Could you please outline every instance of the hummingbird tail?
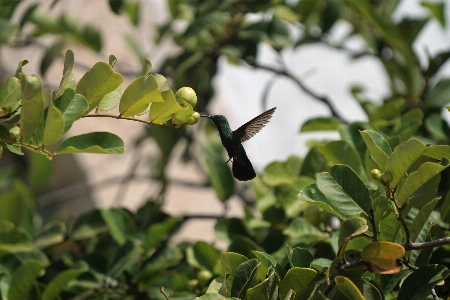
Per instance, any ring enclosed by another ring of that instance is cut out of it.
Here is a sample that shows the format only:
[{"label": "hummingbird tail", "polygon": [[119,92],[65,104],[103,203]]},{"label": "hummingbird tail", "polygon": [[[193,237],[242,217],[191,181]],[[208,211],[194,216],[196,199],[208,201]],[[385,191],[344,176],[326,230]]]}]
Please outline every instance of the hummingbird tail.
[{"label": "hummingbird tail", "polygon": [[256,177],[256,174],[250,161],[247,156],[243,146],[239,144],[238,152],[237,150],[236,155],[233,159],[232,164],[232,168],[233,176],[237,179],[241,181],[245,181],[250,180]]}]

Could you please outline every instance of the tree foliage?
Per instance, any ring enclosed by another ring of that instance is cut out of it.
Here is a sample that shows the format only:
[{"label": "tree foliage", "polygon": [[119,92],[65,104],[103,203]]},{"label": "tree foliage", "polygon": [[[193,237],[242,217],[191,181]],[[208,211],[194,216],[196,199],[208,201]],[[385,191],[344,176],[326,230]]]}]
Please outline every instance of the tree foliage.
[{"label": "tree foliage", "polygon": [[[40,76],[25,74],[21,69],[27,62],[20,62],[15,75],[8,78],[0,87],[0,107],[4,113],[0,120],[0,148],[21,155],[23,147],[48,158],[67,153],[121,153],[125,150],[121,138],[109,132],[94,132],[64,139],[72,124],[87,117],[124,119],[149,125],[146,137],[156,141],[163,155],[156,173],[165,185],[168,180],[163,174],[172,150],[183,137],[193,139],[183,128],[199,120],[194,108],[204,112],[213,93],[211,79],[216,75],[218,58],[225,56],[230,63],[249,68],[256,68],[292,79],[298,86],[330,109],[330,117],[312,118],[301,126],[300,132],[336,131],[341,138],[331,141],[313,141],[305,157],[292,156],[283,161],[271,162],[251,183],[254,193],[250,197],[234,184],[231,173],[223,160],[223,150],[216,136],[205,130],[206,143],[194,156],[211,176],[210,185],[224,204],[235,194],[242,199],[245,215],[242,219],[219,217],[215,226],[216,239],[228,244],[225,252],[203,241],[173,245],[169,240],[190,216],[175,218],[160,210],[165,190],[134,212],[121,208],[95,209],[70,220],[53,217],[43,223],[29,187],[17,179],[11,180],[0,195],[0,295],[5,299],[41,298],[82,299],[94,298],[159,299],[243,299],[402,299],[447,298],[450,292],[446,279],[450,274],[448,267],[450,207],[450,165],[449,126],[440,115],[449,101],[450,81],[439,73],[450,55],[448,50],[432,56],[422,65],[412,45],[428,22],[438,22],[445,29],[445,3],[421,2],[430,15],[424,17],[395,19],[392,15],[400,1],[321,0],[317,1],[169,1],[170,20],[159,28],[159,38],[170,37],[184,50],[179,55],[168,58],[158,72],[152,73],[151,63],[144,58],[141,74],[125,87],[123,76],[114,70],[115,56],[110,56],[109,62],[98,62],[76,83],[73,76],[74,56],[71,50],[66,51],[60,86],[46,97]],[[351,86],[352,94],[367,115],[367,121],[347,122],[335,109],[331,101],[307,85],[287,67],[277,69],[258,63],[258,46],[262,43],[269,44],[281,57],[284,48],[298,49],[309,44],[321,44],[347,53],[356,60],[364,56],[371,56],[382,64],[389,80],[390,94],[379,105],[367,99],[363,87]],[[100,33],[70,25],[65,14],[57,21],[38,13],[39,7],[35,5],[25,12],[22,23],[33,22],[36,35],[45,33],[59,36],[61,40],[47,51],[40,66],[42,74],[64,46],[60,44],[69,37],[99,49]],[[1,12],[5,30],[0,43],[7,43],[19,28],[9,21],[17,2],[9,2]],[[113,13],[125,13],[137,26],[139,6],[129,1],[109,1]],[[340,20],[350,24],[353,30],[339,42],[330,43],[329,34]],[[348,49],[346,42],[356,37],[364,41],[364,49],[357,51]],[[199,104],[183,92],[173,93],[172,88],[193,87]],[[290,26],[300,26],[302,33],[296,36]],[[119,115],[104,113],[118,106]],[[181,21],[187,26],[174,26]]]}]

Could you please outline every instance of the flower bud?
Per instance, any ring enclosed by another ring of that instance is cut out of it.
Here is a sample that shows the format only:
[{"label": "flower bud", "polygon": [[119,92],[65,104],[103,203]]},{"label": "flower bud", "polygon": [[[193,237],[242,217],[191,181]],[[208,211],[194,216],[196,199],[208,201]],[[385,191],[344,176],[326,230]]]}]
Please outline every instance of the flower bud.
[{"label": "flower bud", "polygon": [[376,180],[381,181],[381,175],[382,175],[380,170],[378,169],[373,169],[370,174],[372,178]]}]

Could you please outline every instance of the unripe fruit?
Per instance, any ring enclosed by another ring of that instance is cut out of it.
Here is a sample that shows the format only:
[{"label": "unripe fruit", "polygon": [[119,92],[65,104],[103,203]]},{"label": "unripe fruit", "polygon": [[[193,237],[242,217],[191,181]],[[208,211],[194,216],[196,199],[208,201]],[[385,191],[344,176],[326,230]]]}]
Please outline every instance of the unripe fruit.
[{"label": "unripe fruit", "polygon": [[189,291],[193,291],[197,288],[198,282],[198,280],[196,279],[192,279],[188,281],[188,289]]},{"label": "unripe fruit", "polygon": [[370,174],[372,178],[376,180],[381,181],[381,177],[382,175],[380,170],[378,169],[373,169]]},{"label": "unripe fruit", "polygon": [[198,112],[194,112],[191,116],[189,120],[186,122],[190,125],[193,125],[197,123],[198,123],[198,122],[200,118],[200,114]]},{"label": "unripe fruit", "polygon": [[388,183],[392,182],[393,178],[390,172],[386,171],[381,175],[382,182],[383,181],[385,183],[390,184]]},{"label": "unripe fruit", "polygon": [[197,276],[198,282],[200,286],[204,286],[208,284],[210,279],[211,279],[213,275],[210,271],[206,270],[202,270],[198,272]]},{"label": "unripe fruit", "polygon": [[196,105],[197,101],[197,96],[195,92],[192,88],[188,87],[182,87],[176,92],[175,97],[178,103],[180,100],[184,100],[185,101],[193,107]]}]

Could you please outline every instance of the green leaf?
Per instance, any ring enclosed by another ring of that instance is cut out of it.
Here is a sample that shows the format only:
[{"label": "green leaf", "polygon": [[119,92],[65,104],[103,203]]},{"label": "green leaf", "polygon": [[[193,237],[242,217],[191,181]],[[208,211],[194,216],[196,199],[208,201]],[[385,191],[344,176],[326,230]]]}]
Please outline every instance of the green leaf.
[{"label": "green leaf", "polygon": [[450,78],[442,78],[431,89],[426,93],[425,98],[425,102],[427,106],[441,108],[441,107],[446,105],[450,102],[450,98],[448,96],[450,92]]},{"label": "green leaf", "polygon": [[[119,247],[112,261],[111,266],[108,270],[107,274],[114,278],[116,278],[121,275],[125,271],[132,272],[133,268],[137,262],[141,260],[141,257],[143,250],[140,246],[140,242],[135,240],[127,240]],[[145,267],[149,267],[147,264]]]},{"label": "green leaf", "polygon": [[58,274],[46,287],[42,296],[42,300],[49,300],[58,299],[61,292],[69,286],[70,282],[89,270],[89,267],[87,263],[83,261],[77,261],[71,268],[64,271]]},{"label": "green leaf", "polygon": [[109,132],[94,132],[71,137],[61,143],[57,149],[56,152],[57,155],[70,153],[81,153],[79,152],[88,153],[113,154],[120,154],[124,152],[124,144],[122,140],[117,136]]},{"label": "green leaf", "polygon": [[[412,250],[409,255],[410,263],[419,268],[430,264],[430,260],[434,251],[434,248],[424,248],[426,249]],[[416,243],[429,242],[432,240],[430,232],[432,228],[435,224],[430,221],[426,221],[423,225],[415,240]]]},{"label": "green leaf", "polygon": [[231,252],[225,252],[221,254],[221,260],[220,258],[221,266],[221,276],[232,275],[234,278],[234,274],[239,265],[249,260],[248,259],[248,258],[240,254]]},{"label": "green leaf", "polygon": [[437,197],[432,200],[423,207],[416,216],[413,221],[411,225],[408,226],[410,233],[411,242],[415,242],[422,228],[428,219],[428,218],[434,209],[441,198],[442,197]]},{"label": "green leaf", "polygon": [[132,216],[130,213],[123,209],[113,208],[108,208],[100,211],[102,217],[109,229],[110,233],[113,238],[119,245],[124,245],[125,241],[135,236],[137,229]]},{"label": "green leaf", "polygon": [[392,154],[388,159],[386,163],[385,169],[391,174],[393,179],[389,186],[396,187],[405,174],[408,170],[411,165],[418,159],[426,149],[426,147],[423,143],[416,139],[411,139],[397,146],[394,150]]},{"label": "green leaf", "polygon": [[0,253],[12,253],[27,252],[32,250],[31,236],[26,232],[22,229],[18,228],[16,228],[6,231],[0,231]]},{"label": "green leaf", "polygon": [[166,91],[170,89],[168,83],[167,79],[162,75],[160,74],[154,73],[156,74],[151,74],[156,80],[158,83],[158,87],[161,92],[162,92]]},{"label": "green leaf", "polygon": [[364,183],[352,169],[345,165],[335,165],[329,169],[329,173],[323,173],[318,176],[316,181],[318,189],[329,199],[328,202],[333,203],[331,207],[335,210],[339,210],[340,213],[348,217],[354,216],[358,216],[362,213],[369,215],[372,208],[372,204],[368,189],[367,188]]},{"label": "green leaf", "polygon": [[417,130],[422,126],[423,122],[424,115],[421,109],[417,108],[415,109],[411,109],[402,115],[400,121],[394,129],[392,134],[398,134],[403,142],[407,140],[407,139],[411,138],[412,135],[416,134]]},{"label": "green leaf", "polygon": [[86,45],[93,50],[97,52],[101,50],[102,46],[102,42],[100,33],[98,29],[89,24],[84,27],[82,33],[80,37],[80,38],[84,43]]},{"label": "green leaf", "polygon": [[401,225],[392,211],[391,210],[387,216],[386,216],[381,220],[382,224],[379,230],[380,238],[380,240],[395,242],[397,242],[401,243],[402,241],[402,236]]},{"label": "green leaf", "polygon": [[311,263],[311,267],[319,271],[323,271],[326,268],[330,268],[331,264],[333,263],[330,259],[324,258],[316,258],[318,259],[314,259]]},{"label": "green leaf", "polygon": [[295,245],[301,247],[308,248],[313,246],[329,238],[329,236],[310,223],[304,218],[299,217],[290,222],[289,224],[283,231],[284,235],[288,236],[287,245]]},{"label": "green leaf", "polygon": [[116,56],[112,55],[110,55],[108,59],[108,64],[113,68],[117,62],[117,60]]},{"label": "green leaf", "polygon": [[296,179],[290,186],[288,191],[281,197],[281,204],[283,207],[287,216],[291,218],[297,216],[300,212],[304,210],[308,204],[303,201],[300,201],[297,196],[299,191],[309,185],[313,184],[315,180],[310,177],[305,176],[301,176]]},{"label": "green leaf", "polygon": [[9,109],[20,101],[22,97],[21,92],[21,85],[19,80],[15,77],[9,77],[0,87],[0,108],[2,108]]},{"label": "green leaf", "polygon": [[333,131],[338,130],[339,127],[342,123],[342,121],[335,117],[316,117],[318,118],[313,118],[306,121],[302,126],[300,130],[300,132],[322,131]]},{"label": "green leaf", "polygon": [[40,72],[44,77],[48,69],[55,59],[58,58],[61,52],[65,47],[67,42],[64,38],[58,40],[45,50],[44,55],[41,61],[40,68]]},{"label": "green leaf", "polygon": [[418,170],[411,173],[406,178],[400,188],[398,192],[397,197],[398,204],[402,205],[405,202],[421,187],[428,181],[441,172],[447,167],[440,164],[430,162],[426,162],[420,166]]},{"label": "green leaf", "polygon": [[149,75],[149,74],[152,69],[152,65],[150,61],[146,58],[144,58],[143,61],[142,67],[141,76],[145,76]]},{"label": "green leaf", "polygon": [[422,154],[426,156],[428,156],[434,158],[438,160],[442,160],[444,157],[448,159],[450,159],[450,146],[446,145],[438,145],[434,146],[431,146],[426,149]]},{"label": "green leaf", "polygon": [[65,126],[63,116],[59,109],[52,104],[54,103],[50,103],[48,109],[43,138],[43,144],[46,146],[50,146],[58,142],[63,135]]},{"label": "green leaf", "polygon": [[297,297],[301,295],[311,294],[312,290],[314,287],[314,280],[318,272],[314,270],[315,269],[292,267],[286,274],[280,285],[279,292],[280,299],[284,299],[290,290],[294,291]]},{"label": "green leaf", "polygon": [[[298,195],[298,198],[303,201],[312,202],[317,206],[330,213],[336,216],[342,220],[346,218],[347,216],[341,213],[338,209],[333,202],[328,199],[318,188],[316,184],[311,185],[306,187],[302,189]],[[348,213],[352,214],[353,210]]]},{"label": "green leaf", "polygon": [[308,153],[305,158],[301,167],[300,174],[302,176],[308,176],[315,179],[318,173],[326,171],[328,168],[328,162],[326,157],[319,151],[317,147],[313,147]]},{"label": "green leaf", "polygon": [[[179,248],[167,245],[163,245],[165,246],[154,253],[143,263],[142,272],[139,273],[137,277],[138,277],[139,281],[143,281],[149,278],[150,280],[159,272],[166,272],[170,268],[174,266],[178,265],[183,258],[183,254]],[[138,263],[140,259],[140,255],[136,255],[134,260],[132,260],[128,269],[128,272],[132,271],[132,267]],[[130,258],[124,260],[124,264],[130,262]],[[141,251],[141,247],[136,247],[136,251]],[[120,263],[115,264],[120,268]]]},{"label": "green leaf", "polygon": [[270,186],[275,186],[285,184],[292,184],[296,177],[291,167],[288,163],[284,162],[273,162],[265,167],[263,175],[263,180]]},{"label": "green leaf", "polygon": [[343,299],[356,300],[364,300],[366,299],[357,287],[349,278],[342,276],[336,276],[334,280],[335,280],[337,289],[343,294],[345,298]]},{"label": "green leaf", "polygon": [[45,100],[41,80],[38,76],[35,75],[27,76],[20,72],[20,79],[22,90],[22,106],[20,120],[20,130],[22,138],[26,138],[29,137],[36,131],[44,116],[44,112]]},{"label": "green leaf", "polygon": [[422,1],[421,4],[423,7],[428,8],[431,13],[439,22],[444,29],[446,28],[445,9],[445,2],[440,2],[440,3],[428,1]]},{"label": "green leaf", "polygon": [[34,235],[34,222],[33,222],[36,211],[35,210],[35,202],[31,195],[31,192],[25,184],[18,180],[14,180],[12,183],[12,190],[1,193],[0,210],[0,220],[6,220],[12,222],[18,229],[23,229],[31,235]]},{"label": "green leaf", "polygon": [[377,132],[370,130],[364,130],[366,131],[361,131],[361,135],[369,150],[370,154],[373,159],[377,164],[381,172],[384,172],[385,165],[388,158],[392,153],[392,151],[389,146],[389,145],[382,135]]},{"label": "green leaf", "polygon": [[34,245],[39,248],[43,248],[61,243],[64,239],[66,232],[66,227],[64,223],[60,222],[53,222],[51,223],[47,223],[44,227],[42,231],[39,235],[34,241]]},{"label": "green leaf", "polygon": [[55,106],[61,111],[64,122],[64,134],[70,129],[72,125],[75,121],[80,119],[88,107],[88,103],[85,97],[79,94],[76,94],[74,90],[70,88],[66,88],[62,94],[62,95],[55,99]]},{"label": "green leaf", "polygon": [[126,117],[134,116],[135,115],[139,115],[146,111],[150,103],[157,102],[164,102],[163,96],[158,87],[158,84],[156,80],[153,76],[147,75],[149,76],[140,77],[134,80],[125,90],[121,98],[119,106],[120,115]]},{"label": "green leaf", "polygon": [[257,285],[247,290],[246,299],[249,300],[278,300],[278,290],[279,278],[274,271],[266,279]]},{"label": "green leaf", "polygon": [[162,222],[151,225],[148,229],[142,246],[144,251],[148,251],[158,243],[167,239],[171,236],[170,233],[176,226],[180,224],[180,219],[171,217],[169,217]]},{"label": "green leaf", "polygon": [[396,288],[397,284],[407,276],[411,274],[413,272],[409,270],[404,269],[406,270],[402,270],[398,273],[393,275],[386,275],[382,276],[385,278],[385,283],[383,287],[383,294],[387,295],[390,294],[393,289]]},{"label": "green leaf", "polygon": [[16,69],[16,72],[14,77],[21,79],[20,78],[20,73],[23,73],[22,68],[24,66],[28,64],[28,60],[23,60],[21,61],[20,61]]},{"label": "green leaf", "polygon": [[39,261],[30,260],[23,263],[13,274],[11,278],[9,291],[8,292],[8,299],[26,299],[28,292],[31,287],[35,282],[41,271],[45,266]]},{"label": "green leaf", "polygon": [[122,84],[120,84],[115,90],[105,95],[100,101],[98,105],[98,110],[103,111],[107,111],[112,109],[117,106],[121,98],[122,94]]},{"label": "green leaf", "polygon": [[364,234],[368,229],[367,220],[363,218],[359,217],[354,217],[347,219],[341,223],[340,231],[339,232],[338,247],[341,248],[344,244],[345,243],[349,241],[349,239],[354,237],[360,235]]},{"label": "green leaf", "polygon": [[75,81],[74,76],[72,72],[74,61],[74,55],[73,53],[70,49],[66,51],[64,58],[64,65],[63,76],[60,83],[59,90],[58,89],[57,97],[59,97],[63,94],[65,90],[69,88],[71,89],[75,89]]},{"label": "green leaf", "polygon": [[439,265],[429,265],[421,268],[415,271],[404,280],[400,290],[398,294],[397,300],[426,299],[430,294],[432,289],[439,283],[450,275],[450,271],[446,267]]},{"label": "green leaf", "polygon": [[414,18],[404,17],[398,25],[401,32],[402,36],[408,44],[412,45],[413,43],[421,32],[424,27],[428,22],[431,18]]},{"label": "green leaf", "polygon": [[216,293],[208,293],[194,299],[197,300],[240,300],[239,298],[231,297],[224,297],[223,295]]},{"label": "green leaf", "polygon": [[150,112],[150,122],[157,124],[163,124],[172,118],[173,115],[178,112],[183,110],[180,104],[176,101],[175,96],[171,90],[167,90],[160,93],[165,102],[162,103],[155,103],[151,105]]},{"label": "green leaf", "polygon": [[70,237],[75,240],[94,238],[101,233],[107,232],[108,228],[103,219],[99,210],[93,210],[82,215],[77,218],[72,226],[71,231]]},{"label": "green leaf", "polygon": [[264,266],[268,269],[270,265],[274,268],[280,279],[283,279],[286,273],[286,271],[273,257],[268,254],[264,252],[258,251],[252,251],[253,253],[256,257],[261,263]]},{"label": "green leaf", "polygon": [[215,234],[218,239],[223,240],[227,242],[231,242],[238,236],[248,236],[247,230],[244,224],[243,220],[236,218],[220,218],[217,222],[214,228],[215,230]]},{"label": "green leaf", "polygon": [[439,114],[433,114],[429,116],[428,116],[426,120],[425,121],[425,126],[429,133],[433,136],[435,140],[443,140],[443,141],[447,140],[447,136],[443,130],[444,126],[444,122],[442,118]]},{"label": "green leaf", "polygon": [[261,263],[256,259],[251,259],[239,265],[236,270],[234,278],[232,282],[231,291],[231,297],[237,297],[240,299],[244,299],[251,282],[255,274],[257,268]]},{"label": "green leaf", "polygon": [[295,267],[308,268],[311,266],[311,263],[314,259],[313,255],[305,248],[301,248],[297,247],[293,248],[293,249],[287,245],[288,254],[288,258],[290,263],[291,268]]},{"label": "green leaf", "polygon": [[342,141],[333,141],[328,143],[324,145],[320,145],[316,146],[319,151],[330,161],[332,165],[341,164],[348,166],[361,176],[365,176],[365,172],[363,171],[362,164],[360,157],[356,150],[350,144],[346,142],[341,140]]},{"label": "green leaf", "polygon": [[211,245],[205,242],[199,241],[192,246],[187,249],[186,253],[186,257],[189,264],[200,269],[205,269],[214,274],[214,268],[217,263],[221,257],[221,252],[215,248]]},{"label": "green leaf", "polygon": [[124,81],[123,77],[118,73],[113,71],[113,70],[109,64],[102,62],[98,62],[81,78],[76,88],[76,92],[84,96],[88,102],[89,106],[85,113],[86,114],[93,110],[96,106],[97,107],[100,101],[104,96],[113,91]]},{"label": "green leaf", "polygon": [[215,191],[218,198],[223,202],[230,198],[234,193],[235,182],[231,171],[227,164],[225,164],[222,156],[223,152],[223,146],[219,143],[210,143],[202,149],[205,156],[205,160],[208,167],[209,172],[209,176],[211,184]]}]

